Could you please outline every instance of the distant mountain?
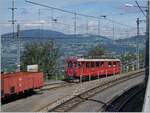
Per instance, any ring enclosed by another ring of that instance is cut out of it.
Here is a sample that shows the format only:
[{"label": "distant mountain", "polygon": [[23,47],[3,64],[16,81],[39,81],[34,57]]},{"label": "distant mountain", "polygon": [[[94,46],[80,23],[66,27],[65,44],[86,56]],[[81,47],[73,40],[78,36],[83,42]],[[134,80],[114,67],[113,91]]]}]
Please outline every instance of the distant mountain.
[{"label": "distant mountain", "polygon": [[[136,40],[138,43],[140,48],[143,49],[145,45],[145,36],[142,35],[137,37],[137,36],[124,39],[119,39],[114,41],[109,38],[102,36],[95,35],[89,34],[75,34],[77,35],[71,34],[66,34],[59,32],[50,30],[36,29],[32,29],[28,30],[24,30],[20,31],[21,41],[21,53],[22,53],[24,49],[24,45],[27,43],[34,42],[46,41],[50,40],[54,41],[60,50],[61,56],[61,62],[63,62],[65,57],[72,56],[81,56],[87,54],[88,50],[97,45],[101,45],[103,47],[110,53],[112,53],[117,56],[123,54],[127,52],[132,52],[133,54],[136,50],[137,45]],[[16,54],[17,47],[16,49],[17,42],[12,37],[12,33],[8,33],[2,35],[2,60],[2,68],[3,70],[14,67],[16,61],[16,57],[17,53]]]},{"label": "distant mountain", "polygon": [[[44,29],[31,29],[29,30],[21,30],[19,35],[21,36],[19,37],[26,38],[39,38],[43,37],[47,38],[52,37],[59,37],[57,36],[62,37],[63,36],[64,38],[65,34],[57,31],[48,30]],[[2,37],[3,38],[8,37],[6,38],[11,38],[13,36],[12,33],[5,33],[7,34],[3,34]],[[16,36],[16,33],[15,34]]]},{"label": "distant mountain", "polygon": [[[88,38],[86,37],[91,38],[97,38],[95,37],[100,38],[104,40],[108,41],[112,40],[108,38],[103,36],[88,34],[75,34],[77,35],[73,34],[65,34],[61,32],[51,30],[43,29],[32,29],[28,30],[21,30],[19,35],[20,35],[21,38],[76,38],[74,37],[81,38]],[[2,34],[1,37],[4,38],[12,38],[13,34],[11,33],[5,33],[7,34]],[[16,37],[16,32],[15,35]]]},{"label": "distant mountain", "polygon": [[140,36],[135,36],[124,39],[120,39],[116,40],[116,43],[120,46],[124,46],[122,45],[127,46],[131,46],[135,48],[137,48],[137,47],[141,50],[143,50],[145,48],[146,36],[144,35],[138,35]]},{"label": "distant mountain", "polygon": [[130,43],[140,43],[144,44],[145,42],[146,36],[144,35],[138,35],[140,36],[135,36],[123,39],[119,39],[115,41],[118,43],[119,45],[119,43],[123,44]]}]

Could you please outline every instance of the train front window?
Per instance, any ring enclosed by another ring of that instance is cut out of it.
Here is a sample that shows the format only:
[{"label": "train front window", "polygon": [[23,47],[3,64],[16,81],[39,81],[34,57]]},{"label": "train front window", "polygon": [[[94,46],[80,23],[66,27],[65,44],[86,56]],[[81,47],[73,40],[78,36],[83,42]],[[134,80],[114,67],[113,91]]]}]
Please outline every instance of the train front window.
[{"label": "train front window", "polygon": [[74,62],[74,66],[72,67],[77,67],[77,62]]},{"label": "train front window", "polygon": [[71,68],[72,68],[73,65],[72,62],[68,62],[68,67]]}]

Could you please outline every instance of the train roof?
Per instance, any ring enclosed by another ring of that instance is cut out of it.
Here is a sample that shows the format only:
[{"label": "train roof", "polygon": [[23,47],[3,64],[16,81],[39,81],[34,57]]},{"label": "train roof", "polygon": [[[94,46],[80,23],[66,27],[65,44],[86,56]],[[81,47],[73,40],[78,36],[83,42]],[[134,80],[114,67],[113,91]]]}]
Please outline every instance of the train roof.
[{"label": "train roof", "polygon": [[77,61],[120,61],[120,59],[88,59],[81,58],[77,59]]}]

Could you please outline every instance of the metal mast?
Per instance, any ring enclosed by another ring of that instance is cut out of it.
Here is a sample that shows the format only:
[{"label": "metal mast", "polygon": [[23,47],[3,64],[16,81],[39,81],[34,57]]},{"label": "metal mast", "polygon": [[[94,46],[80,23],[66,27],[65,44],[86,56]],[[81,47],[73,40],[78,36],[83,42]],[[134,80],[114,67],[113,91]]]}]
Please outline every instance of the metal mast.
[{"label": "metal mast", "polygon": [[88,16],[87,18],[86,27],[86,32],[88,36],[89,30],[89,25]]},{"label": "metal mast", "polygon": [[98,21],[98,34],[100,37],[100,18]]},{"label": "metal mast", "polygon": [[16,21],[15,18],[15,14],[14,16],[15,10],[18,8],[15,8],[15,2],[16,1],[12,0],[12,7],[8,9],[11,9],[12,13],[12,18],[9,22],[13,23],[12,24],[12,37],[15,38],[14,29],[15,29],[14,25]]},{"label": "metal mast", "polygon": [[17,71],[20,72],[20,25],[18,23],[17,28]]},{"label": "metal mast", "polygon": [[74,34],[76,38],[76,32],[77,22],[76,24],[77,15],[78,14],[74,13]]},{"label": "metal mast", "polygon": [[140,21],[138,17],[136,22],[137,24],[137,36],[138,36],[136,40],[137,46],[137,68],[138,70],[140,66],[139,57],[140,53],[139,55],[139,46],[138,42],[139,34],[139,25]]}]

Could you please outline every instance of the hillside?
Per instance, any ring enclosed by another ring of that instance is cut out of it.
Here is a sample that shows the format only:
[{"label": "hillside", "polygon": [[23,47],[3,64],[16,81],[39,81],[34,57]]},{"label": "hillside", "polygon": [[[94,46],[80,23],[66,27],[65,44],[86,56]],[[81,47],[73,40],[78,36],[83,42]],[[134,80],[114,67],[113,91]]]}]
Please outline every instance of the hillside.
[{"label": "hillside", "polygon": [[[39,38],[43,37],[47,38],[52,37],[64,36],[66,35],[60,32],[50,30],[42,29],[31,29],[29,30],[21,30],[20,33],[20,37],[23,38]],[[12,38],[12,33],[7,33],[5,34],[4,35],[3,33],[2,38],[8,37],[6,38]],[[15,34],[16,36],[16,33]]]},{"label": "hillside", "polygon": [[[141,49],[144,48],[144,38],[140,37],[132,37],[125,39],[121,39],[114,41],[106,37],[102,36],[92,35],[87,35],[81,34],[73,35],[64,34],[60,32],[48,30],[42,30],[42,31],[38,29],[32,29],[30,30],[25,30],[20,32],[21,40],[21,53],[23,52],[24,46],[27,43],[35,42],[46,41],[50,40],[54,41],[59,48],[60,50],[61,55],[60,59],[62,64],[64,59],[64,58],[70,56],[81,56],[87,54],[87,53],[89,50],[91,48],[97,45],[100,45],[106,49],[109,53],[113,53],[114,55],[118,55],[123,54],[126,52],[135,52],[136,46],[135,40],[138,39],[139,44]],[[7,34],[2,35],[2,69],[14,67],[16,60],[16,40],[12,38],[12,34],[11,33],[7,33]],[[39,32],[42,32],[43,35],[39,35]],[[127,44],[129,45],[125,46],[123,46]]]}]

